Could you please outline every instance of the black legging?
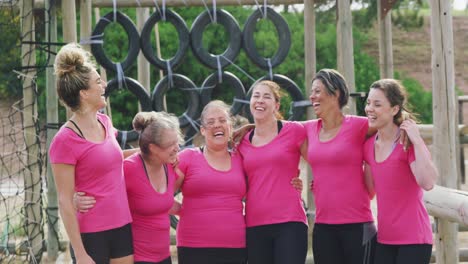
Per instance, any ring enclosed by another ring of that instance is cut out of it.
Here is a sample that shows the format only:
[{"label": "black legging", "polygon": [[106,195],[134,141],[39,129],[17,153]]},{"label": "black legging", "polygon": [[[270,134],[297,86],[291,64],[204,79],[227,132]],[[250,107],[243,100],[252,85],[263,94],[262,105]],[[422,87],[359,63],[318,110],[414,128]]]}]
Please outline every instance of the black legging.
[{"label": "black legging", "polygon": [[247,228],[247,242],[248,264],[304,264],[306,259],[307,251],[307,233],[308,227],[304,223],[298,222],[289,222],[277,224],[265,225]]},{"label": "black legging", "polygon": [[432,251],[432,245],[428,244],[421,244],[399,245],[390,245],[377,243],[375,261],[375,263],[382,264],[426,264],[430,263],[430,259]]},{"label": "black legging", "polygon": [[178,247],[178,263],[181,264],[246,264],[246,248],[202,248],[182,247]]},{"label": "black legging", "polygon": [[376,235],[372,233],[370,237],[365,237],[364,228],[371,223],[341,224],[317,224],[316,222],[313,232],[313,246],[314,264],[369,264],[373,263],[374,255],[375,251]]}]

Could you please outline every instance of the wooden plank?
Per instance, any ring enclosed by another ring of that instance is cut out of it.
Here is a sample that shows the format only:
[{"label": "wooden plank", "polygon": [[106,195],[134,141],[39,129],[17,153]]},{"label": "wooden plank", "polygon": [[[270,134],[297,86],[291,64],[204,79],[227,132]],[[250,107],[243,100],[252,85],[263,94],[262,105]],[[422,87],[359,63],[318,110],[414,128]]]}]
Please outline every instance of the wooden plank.
[{"label": "wooden plank", "polygon": [[380,74],[380,78],[393,78],[393,61],[392,38],[392,34],[391,13],[386,13],[390,10],[384,10],[390,8],[381,2],[388,3],[388,0],[378,0],[378,10],[381,10],[378,13],[379,39],[379,54]]},{"label": "wooden plank", "polygon": [[[350,5],[350,1],[337,1],[337,67],[339,72],[342,73],[346,80],[349,87],[349,92],[356,92],[355,86],[354,63],[353,47],[352,24],[352,17]],[[349,101],[348,106],[347,112],[350,114],[356,114],[356,106],[355,99],[351,97]]]},{"label": "wooden plank", "polygon": [[[456,96],[454,78],[453,37],[451,6],[451,1],[439,0],[431,0],[431,36],[432,58],[433,114],[434,125],[433,138],[433,159],[436,166],[441,174],[440,183],[443,186],[456,189],[458,184],[458,179],[459,169],[457,160],[459,155],[458,148],[459,135],[457,128],[458,122]],[[436,259],[438,264],[453,264],[458,263],[458,249],[457,226],[447,220],[443,220],[436,218],[437,227],[436,240],[437,255]]]}]

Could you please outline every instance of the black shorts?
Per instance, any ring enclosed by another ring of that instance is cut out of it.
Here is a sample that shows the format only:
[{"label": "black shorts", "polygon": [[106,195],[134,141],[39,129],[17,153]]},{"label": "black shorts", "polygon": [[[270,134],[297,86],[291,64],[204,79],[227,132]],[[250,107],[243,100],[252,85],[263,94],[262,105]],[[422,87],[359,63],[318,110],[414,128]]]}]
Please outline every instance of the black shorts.
[{"label": "black shorts", "polygon": [[[126,225],[118,228],[98,232],[88,233],[81,233],[83,244],[87,253],[96,263],[96,264],[109,263],[111,259],[125,257],[133,254],[133,242],[131,229],[131,225],[130,223]],[[73,263],[76,263],[76,260],[72,254]]]},{"label": "black shorts", "polygon": [[375,261],[376,264],[429,264],[431,256],[432,250],[432,244],[417,244],[397,245],[393,245],[377,243]]},{"label": "black shorts", "polygon": [[153,262],[137,261],[133,263],[135,264],[172,264],[171,257],[169,257],[159,262]]},{"label": "black shorts", "polygon": [[247,263],[247,255],[246,248],[203,248],[181,247],[177,247],[178,255],[178,263],[181,264],[243,264]]}]

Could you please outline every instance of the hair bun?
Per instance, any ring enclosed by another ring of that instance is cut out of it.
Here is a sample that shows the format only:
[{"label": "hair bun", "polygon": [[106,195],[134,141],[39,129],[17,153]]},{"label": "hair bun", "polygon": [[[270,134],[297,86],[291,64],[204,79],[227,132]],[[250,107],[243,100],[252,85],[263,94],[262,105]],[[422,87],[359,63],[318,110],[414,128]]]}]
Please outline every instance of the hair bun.
[{"label": "hair bun", "polygon": [[71,43],[63,47],[57,55],[55,61],[54,67],[55,73],[58,77],[60,77],[66,74],[72,73],[89,61],[89,54],[84,50],[76,43]]}]

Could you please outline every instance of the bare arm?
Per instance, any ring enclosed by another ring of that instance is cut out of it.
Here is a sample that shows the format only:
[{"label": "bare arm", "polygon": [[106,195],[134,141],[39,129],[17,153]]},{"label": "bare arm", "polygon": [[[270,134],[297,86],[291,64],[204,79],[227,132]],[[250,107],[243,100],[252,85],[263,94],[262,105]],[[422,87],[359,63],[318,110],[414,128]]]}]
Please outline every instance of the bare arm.
[{"label": "bare arm", "polygon": [[307,161],[307,156],[308,146],[308,142],[307,137],[301,145],[300,152],[301,150],[301,155],[303,158],[303,159]]},{"label": "bare arm", "polygon": [[368,193],[371,200],[375,197],[375,191],[373,179],[370,167],[367,163],[365,163],[364,168],[364,176],[365,184],[367,188]]},{"label": "bare arm", "polygon": [[436,168],[432,161],[431,157],[419,132],[419,130],[416,124],[413,120],[406,120],[401,124],[400,128],[406,131],[407,134],[413,145],[415,154],[415,161],[410,164],[411,170],[415,177],[418,184],[422,188],[427,191],[432,189],[438,178],[438,173]]},{"label": "bare arm", "polygon": [[133,148],[131,149],[127,149],[123,150],[124,159],[139,151],[141,149],[137,148]]},{"label": "bare arm", "polygon": [[169,214],[172,215],[179,215],[180,210],[182,205],[181,204],[179,201],[175,200],[174,201],[173,205],[169,211]]},{"label": "bare arm", "polygon": [[77,263],[95,263],[86,252],[81,237],[78,222],[76,218],[76,212],[73,205],[73,199],[75,184],[74,178],[75,170],[75,166],[66,164],[52,164],[52,168],[57,189],[59,202],[59,211],[66,230],[75,253]]}]

